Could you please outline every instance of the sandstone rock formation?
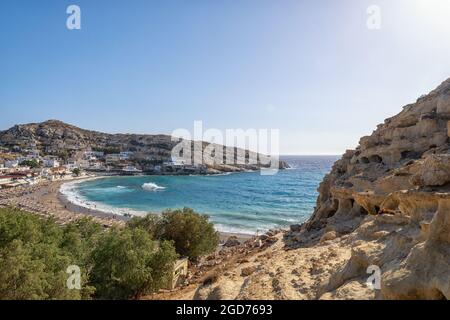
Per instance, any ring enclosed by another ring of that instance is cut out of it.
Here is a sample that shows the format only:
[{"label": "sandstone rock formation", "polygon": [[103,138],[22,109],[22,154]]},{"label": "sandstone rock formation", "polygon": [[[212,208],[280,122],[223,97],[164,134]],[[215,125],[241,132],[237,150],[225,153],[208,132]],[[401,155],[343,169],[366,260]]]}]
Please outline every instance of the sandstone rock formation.
[{"label": "sandstone rock formation", "polygon": [[[384,269],[380,298],[450,298],[450,292],[450,192],[450,159],[448,125],[450,118],[450,79],[429,94],[418,99],[416,103],[406,106],[400,114],[388,119],[374,131],[373,135],[361,138],[359,147],[353,151],[347,151],[343,158],[335,164],[332,171],[324,180],[319,188],[320,194],[313,217],[304,225],[302,232],[307,233],[314,230],[323,232],[332,230],[339,233],[361,235],[363,226],[370,221],[398,227],[393,231],[389,230],[384,236],[385,240],[377,240],[381,247],[370,252],[352,254],[349,264],[354,270],[348,277],[358,275],[356,264],[360,267],[366,267],[371,264],[376,264]],[[376,236],[377,230],[372,233],[366,233],[366,236]]]},{"label": "sandstone rock formation", "polygon": [[[198,292],[204,293],[196,297],[205,297],[205,292],[221,292],[220,298],[239,299],[450,299],[450,146],[448,133],[450,116],[450,78],[429,94],[418,99],[416,103],[405,106],[400,114],[388,119],[369,136],[362,138],[356,150],[348,150],[336,164],[320,185],[316,208],[311,218],[302,225],[294,225],[277,244],[260,253],[213,285],[199,287]],[[380,288],[370,286],[367,281],[373,268],[379,268],[381,275]],[[239,271],[252,266],[252,274]]]}]

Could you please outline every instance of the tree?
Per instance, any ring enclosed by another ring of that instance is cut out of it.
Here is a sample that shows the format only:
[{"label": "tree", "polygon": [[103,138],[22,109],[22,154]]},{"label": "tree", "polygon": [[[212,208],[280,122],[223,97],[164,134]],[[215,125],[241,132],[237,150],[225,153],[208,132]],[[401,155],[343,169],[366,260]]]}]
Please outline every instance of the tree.
[{"label": "tree", "polygon": [[[145,226],[152,226],[151,218],[144,219],[132,227],[106,229],[89,218],[80,219],[65,226],[61,226],[51,219],[45,219],[14,208],[0,208],[0,299],[89,299],[93,297],[112,299],[123,299],[134,298],[154,292],[165,286],[172,277],[174,263],[178,256],[172,242],[164,240],[153,240]],[[65,270],[72,265],[79,266],[81,273],[81,290],[71,290],[67,286],[68,275]]]},{"label": "tree", "polygon": [[140,217],[134,217],[127,222],[127,226],[132,229],[139,228],[143,229],[149,234],[152,239],[161,239],[163,232],[163,221],[161,215],[148,213],[146,216]]},{"label": "tree", "polygon": [[[51,219],[43,219],[25,212],[11,208],[2,208],[0,212],[0,299],[88,299],[92,295],[93,287],[87,285],[87,268],[83,259],[78,258],[76,254],[63,245],[65,237],[68,233],[66,229],[58,225]],[[67,287],[66,282],[68,276],[66,273],[67,267],[76,263],[84,272],[80,275],[84,284],[81,290],[71,290]],[[82,237],[80,241],[86,241]],[[84,246],[88,251],[88,246]]]},{"label": "tree", "polygon": [[183,256],[186,256],[193,260],[203,255],[211,253],[216,249],[219,242],[219,236],[217,231],[215,231],[214,226],[209,220],[208,215],[201,215],[188,208],[184,208],[181,210],[168,210],[162,213],[162,217],[163,231],[162,238],[168,240],[173,240],[177,253]]},{"label": "tree", "polygon": [[103,227],[97,223],[92,221],[92,219],[87,217],[78,220],[67,225],[64,230],[61,243],[61,247],[69,252],[71,252],[74,259],[75,264],[88,266],[88,261],[92,252],[104,231]]},{"label": "tree", "polygon": [[147,232],[139,228],[134,229],[128,228],[122,229],[114,229],[104,234],[97,246],[92,255],[93,268],[91,274],[92,283],[97,289],[96,297],[106,299],[121,299],[136,298],[142,295],[151,293],[159,289],[166,284],[172,272],[177,255],[172,245],[167,242],[162,242],[158,247],[158,243],[152,240]]},{"label": "tree", "polygon": [[31,248],[24,246],[21,240],[14,240],[9,243],[0,249],[0,299],[41,299],[47,297],[43,284],[43,280],[46,276],[44,272],[45,267],[42,261],[32,259]]},{"label": "tree", "polygon": [[65,149],[63,149],[59,150],[56,154],[56,156],[60,158],[65,162],[70,158],[70,156],[69,151]]},{"label": "tree", "polygon": [[81,172],[82,171],[78,168],[74,168],[72,171],[72,173],[76,175],[77,176],[79,176]]},{"label": "tree", "polygon": [[30,169],[35,169],[40,167],[41,166],[39,162],[35,159],[31,159],[33,160],[25,160],[20,163],[21,166],[26,166],[32,168]]}]

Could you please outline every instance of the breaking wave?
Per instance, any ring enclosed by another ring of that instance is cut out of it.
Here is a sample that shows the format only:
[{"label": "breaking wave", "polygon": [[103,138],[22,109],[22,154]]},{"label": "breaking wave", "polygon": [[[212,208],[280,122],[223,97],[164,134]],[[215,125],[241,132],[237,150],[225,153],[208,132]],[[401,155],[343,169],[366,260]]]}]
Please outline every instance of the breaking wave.
[{"label": "breaking wave", "polygon": [[[87,180],[81,180],[69,182],[62,184],[59,191],[65,198],[68,201],[74,205],[90,210],[97,211],[113,215],[123,215],[142,216],[146,214],[146,212],[136,210],[129,208],[118,208],[101,203],[100,202],[90,201],[85,197],[79,193],[77,189],[77,185]],[[93,178],[88,180],[94,180]]]},{"label": "breaking wave", "polygon": [[155,191],[167,189],[164,187],[163,187],[151,182],[147,182],[149,183],[144,183],[142,186],[143,189],[149,191]]}]

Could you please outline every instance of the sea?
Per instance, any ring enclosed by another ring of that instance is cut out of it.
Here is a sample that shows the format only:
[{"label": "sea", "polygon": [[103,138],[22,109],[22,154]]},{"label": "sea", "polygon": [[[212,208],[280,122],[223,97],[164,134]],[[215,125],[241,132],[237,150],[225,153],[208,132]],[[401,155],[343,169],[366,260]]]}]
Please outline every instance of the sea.
[{"label": "sea", "polygon": [[158,214],[167,209],[174,209],[189,207],[199,213],[208,215],[218,231],[226,232],[252,234],[278,228],[284,228],[290,225],[303,222],[309,218],[315,207],[318,194],[317,189],[324,176],[330,171],[333,164],[339,157],[335,156],[285,156],[280,159],[287,161],[291,168],[279,171],[274,175],[262,175],[258,172],[251,172],[210,175],[172,176],[139,176],[127,177],[117,176],[91,180],[78,183],[68,183],[62,186],[61,191],[73,203],[88,208],[120,215],[128,213],[132,215]]}]

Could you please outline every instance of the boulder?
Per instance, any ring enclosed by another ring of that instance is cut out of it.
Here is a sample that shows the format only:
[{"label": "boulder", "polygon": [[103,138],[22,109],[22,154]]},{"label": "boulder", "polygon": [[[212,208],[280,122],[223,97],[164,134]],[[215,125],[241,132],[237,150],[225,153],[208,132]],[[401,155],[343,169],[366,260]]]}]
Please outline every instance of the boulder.
[{"label": "boulder", "polygon": [[227,240],[224,245],[226,247],[235,247],[240,245],[241,243],[238,238],[237,236],[230,236]]},{"label": "boulder", "polygon": [[426,157],[420,164],[418,171],[411,179],[412,184],[420,187],[431,186],[442,186],[450,182],[450,154],[442,154],[438,155],[431,155]]},{"label": "boulder", "polygon": [[321,237],[320,242],[323,242],[336,239],[338,235],[337,234],[335,231],[330,231],[326,233]]},{"label": "boulder", "polygon": [[293,224],[295,225],[290,225],[290,231],[293,232],[300,232],[302,227],[302,225],[300,224]]},{"label": "boulder", "polygon": [[250,267],[246,267],[241,270],[241,275],[242,277],[246,277],[252,274],[257,270],[256,266],[248,266]]}]

